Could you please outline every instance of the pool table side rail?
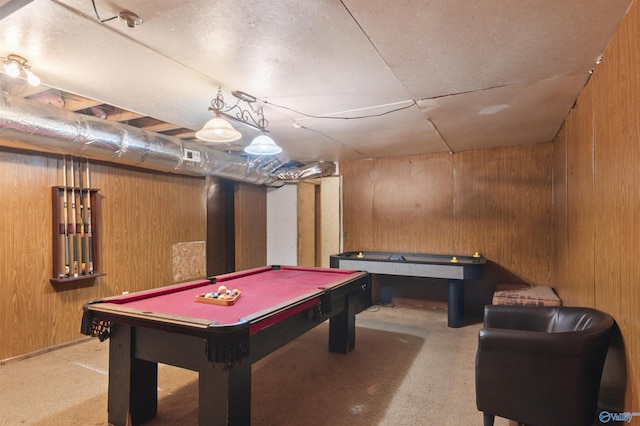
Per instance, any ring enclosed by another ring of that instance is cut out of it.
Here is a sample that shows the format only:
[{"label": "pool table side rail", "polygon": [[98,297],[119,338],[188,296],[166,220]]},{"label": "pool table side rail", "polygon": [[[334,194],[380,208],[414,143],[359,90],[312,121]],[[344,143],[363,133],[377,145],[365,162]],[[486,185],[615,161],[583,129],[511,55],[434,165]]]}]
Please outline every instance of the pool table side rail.
[{"label": "pool table side rail", "polygon": [[235,323],[222,325],[201,319],[164,314],[144,313],[140,310],[127,308],[108,303],[86,304],[82,320],[82,334],[97,337],[102,341],[110,337],[111,323],[132,327],[139,327],[159,330],[163,332],[194,336],[204,341],[203,349],[209,361],[213,363],[232,363],[249,357],[250,323],[244,319]]},{"label": "pool table side rail", "polygon": [[109,297],[92,302],[93,303],[106,302],[118,304],[123,304],[138,300],[144,299],[150,295],[160,296],[177,292],[200,287],[213,283],[211,279],[202,279],[204,280],[199,280],[180,283],[162,287],[145,290],[133,293],[128,293]]},{"label": "pool table side rail", "polygon": [[315,267],[286,266],[278,265],[270,265],[241,271],[233,272],[212,277],[210,279],[212,283],[220,283],[266,272],[272,270],[293,270],[313,272],[321,272],[325,273],[350,275],[360,271],[353,270],[329,268]]},{"label": "pool table side rail", "polygon": [[[123,306],[128,301],[138,300],[148,295],[164,295],[208,284],[212,281],[206,280],[169,286],[160,290],[154,289],[137,293],[96,300],[85,304],[83,310],[81,334],[96,337],[103,341],[109,338],[111,322],[127,326],[152,328],[167,332],[191,335],[206,340],[205,351],[210,362],[234,363],[250,356],[250,336],[259,332],[278,322],[308,309],[313,309],[313,321],[319,324],[340,311],[332,308],[334,301],[349,293],[363,291],[369,282],[369,274],[365,272],[351,271],[324,268],[329,272],[343,274],[344,278],[292,299],[242,318],[238,322],[224,325],[206,319],[140,310]],[[258,273],[273,269],[270,267],[252,269],[250,273]],[[250,275],[242,272],[225,275],[245,276]],[[355,282],[357,287],[353,288],[350,284]]]},{"label": "pool table side rail", "polygon": [[[118,305],[134,301],[143,299],[151,295],[159,296],[200,287],[211,284],[211,280],[205,279],[176,284],[164,287],[151,289],[129,294],[125,294],[94,300],[87,303],[83,306],[83,313],[80,334],[99,338],[101,342],[105,340],[109,337],[109,324],[104,323],[112,319],[117,320],[125,316],[117,314],[114,309],[135,317],[137,312],[143,320],[149,315],[142,315],[141,311],[125,308]],[[184,323],[186,318],[176,317],[175,323]],[[98,313],[101,318],[96,318]]]}]

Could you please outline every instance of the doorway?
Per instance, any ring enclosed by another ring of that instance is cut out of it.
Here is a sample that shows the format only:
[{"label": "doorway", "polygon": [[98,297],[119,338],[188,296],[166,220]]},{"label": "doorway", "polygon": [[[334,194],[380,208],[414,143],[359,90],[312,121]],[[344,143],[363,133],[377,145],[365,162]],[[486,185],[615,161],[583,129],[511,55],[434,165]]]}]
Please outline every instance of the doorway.
[{"label": "doorway", "polygon": [[306,180],[298,183],[297,204],[297,264],[300,266],[322,266],[322,243],[321,197],[321,185],[319,181],[315,180]]}]

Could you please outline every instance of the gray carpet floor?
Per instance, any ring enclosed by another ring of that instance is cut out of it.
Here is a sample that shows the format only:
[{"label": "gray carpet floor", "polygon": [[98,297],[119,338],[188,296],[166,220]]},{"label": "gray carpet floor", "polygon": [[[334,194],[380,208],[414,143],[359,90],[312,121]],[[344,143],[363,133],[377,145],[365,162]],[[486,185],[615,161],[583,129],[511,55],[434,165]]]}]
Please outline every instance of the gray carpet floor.
[{"label": "gray carpet floor", "polygon": [[[348,355],[330,354],[327,349],[328,325],[323,324],[256,363],[252,368],[252,426],[277,425],[482,425],[482,414],[475,408],[474,366],[479,322],[456,329],[448,328],[446,310],[404,307],[374,307],[357,315],[356,349]],[[108,343],[92,339],[82,339],[77,343],[0,363],[0,425],[107,425]],[[147,425],[197,425],[197,373],[165,365],[160,365],[158,387],[158,416]],[[496,426],[509,425],[507,420],[496,418]]]}]

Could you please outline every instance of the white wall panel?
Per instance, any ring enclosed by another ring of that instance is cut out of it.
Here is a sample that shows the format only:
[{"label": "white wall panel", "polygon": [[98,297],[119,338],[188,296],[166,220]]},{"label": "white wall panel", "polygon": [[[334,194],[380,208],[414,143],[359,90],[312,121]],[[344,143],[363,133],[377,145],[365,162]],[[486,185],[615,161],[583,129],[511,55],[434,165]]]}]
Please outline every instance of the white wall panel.
[{"label": "white wall panel", "polygon": [[297,265],[297,184],[286,184],[280,188],[269,188],[267,191],[267,265]]}]

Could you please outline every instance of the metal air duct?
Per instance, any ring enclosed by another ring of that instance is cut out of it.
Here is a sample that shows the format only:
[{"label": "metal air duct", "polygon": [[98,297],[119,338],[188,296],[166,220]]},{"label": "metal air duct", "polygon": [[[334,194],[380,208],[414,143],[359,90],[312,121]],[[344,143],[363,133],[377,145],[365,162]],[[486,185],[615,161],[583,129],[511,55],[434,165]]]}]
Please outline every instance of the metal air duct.
[{"label": "metal air duct", "polygon": [[132,126],[72,112],[42,103],[2,93],[0,105],[0,145],[15,147],[44,152],[51,152],[110,162],[171,173],[198,176],[210,175],[236,181],[280,187],[285,181],[328,176],[335,172],[335,164],[323,162],[316,164],[294,166],[277,157],[247,157],[234,155],[199,144],[164,135],[146,131]]}]

